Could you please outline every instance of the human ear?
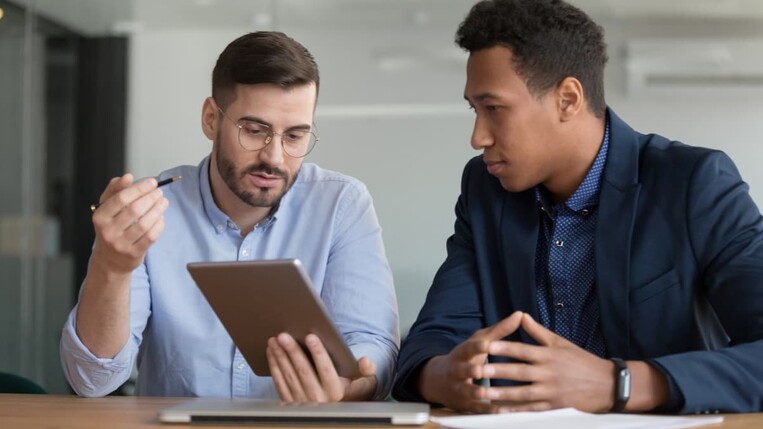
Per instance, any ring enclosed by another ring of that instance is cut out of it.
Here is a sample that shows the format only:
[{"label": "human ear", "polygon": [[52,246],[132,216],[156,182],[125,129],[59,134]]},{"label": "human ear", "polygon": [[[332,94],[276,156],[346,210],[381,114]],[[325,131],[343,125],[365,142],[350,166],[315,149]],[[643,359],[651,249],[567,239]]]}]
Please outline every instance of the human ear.
[{"label": "human ear", "polygon": [[207,97],[203,103],[201,121],[202,129],[206,137],[210,140],[215,140],[218,134],[219,112],[217,105],[212,97]]},{"label": "human ear", "polygon": [[582,85],[579,80],[573,77],[566,77],[557,87],[556,94],[558,113],[561,121],[568,121],[578,115],[585,103],[584,91]]}]

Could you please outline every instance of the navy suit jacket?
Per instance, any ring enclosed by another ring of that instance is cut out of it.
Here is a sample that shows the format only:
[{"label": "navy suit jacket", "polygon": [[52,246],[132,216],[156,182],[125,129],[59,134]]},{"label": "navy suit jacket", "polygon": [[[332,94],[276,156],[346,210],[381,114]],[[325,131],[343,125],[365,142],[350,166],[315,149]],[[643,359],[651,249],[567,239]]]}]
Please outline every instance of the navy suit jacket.
[{"label": "navy suit jacket", "polygon": [[[763,409],[763,220],[733,162],[721,151],[687,146],[656,135],[640,135],[609,110],[611,138],[602,180],[595,244],[596,268],[596,291],[600,304],[601,324],[608,357],[650,361],[668,375],[683,399],[675,411],[683,412],[726,411],[751,412]],[[539,320],[536,298],[535,257],[539,227],[538,203],[533,189],[516,193],[505,191],[478,155],[467,164],[463,174],[461,194],[456,205],[455,233],[447,241],[447,258],[435,276],[424,305],[400,351],[393,395],[400,400],[422,400],[416,386],[417,370],[433,356],[444,355],[479,329],[496,323],[519,309]],[[522,330],[506,339],[534,343]]]}]

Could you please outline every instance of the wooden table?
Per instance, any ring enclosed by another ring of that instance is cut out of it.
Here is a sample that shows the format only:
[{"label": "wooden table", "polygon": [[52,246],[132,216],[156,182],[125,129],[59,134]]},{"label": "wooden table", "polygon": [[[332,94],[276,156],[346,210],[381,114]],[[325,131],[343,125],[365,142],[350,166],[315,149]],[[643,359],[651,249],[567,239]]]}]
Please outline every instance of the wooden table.
[{"label": "wooden table", "polygon": [[[231,429],[236,426],[214,426],[208,425],[198,426],[161,424],[156,417],[160,409],[185,401],[188,398],[122,397],[113,397],[89,399],[72,396],[38,395],[16,395],[0,394],[0,429],[27,429],[31,428],[62,429],[101,429],[148,428],[176,429],[192,427],[196,429],[219,428]],[[737,429],[763,429],[763,413],[750,414],[725,415],[725,421],[722,425],[704,426],[710,428]],[[431,422],[421,427],[428,429],[438,427]],[[271,426],[277,429],[284,429],[286,426]],[[436,409],[435,414],[445,414]],[[346,429],[353,427],[341,426]]]}]

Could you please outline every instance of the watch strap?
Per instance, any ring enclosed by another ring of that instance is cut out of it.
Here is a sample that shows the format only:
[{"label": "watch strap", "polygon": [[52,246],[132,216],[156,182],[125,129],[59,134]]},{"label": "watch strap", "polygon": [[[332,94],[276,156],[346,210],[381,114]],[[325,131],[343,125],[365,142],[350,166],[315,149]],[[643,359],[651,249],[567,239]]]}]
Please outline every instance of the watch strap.
[{"label": "watch strap", "polygon": [[630,371],[625,361],[619,358],[611,358],[610,360],[615,364],[615,381],[614,404],[610,412],[622,412],[625,408],[626,404],[630,398],[631,382],[631,378]]}]

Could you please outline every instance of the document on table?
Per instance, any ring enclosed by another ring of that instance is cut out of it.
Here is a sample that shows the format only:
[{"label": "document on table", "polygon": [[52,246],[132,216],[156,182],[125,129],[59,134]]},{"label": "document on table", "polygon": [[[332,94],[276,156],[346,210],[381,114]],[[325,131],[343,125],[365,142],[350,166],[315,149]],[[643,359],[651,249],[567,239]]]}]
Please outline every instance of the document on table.
[{"label": "document on table", "polygon": [[556,429],[560,428],[573,429],[681,429],[722,423],[723,416],[707,416],[691,417],[624,414],[594,414],[582,412],[572,408],[556,410],[541,412],[525,412],[479,415],[470,415],[447,417],[431,417],[432,421],[444,427],[458,429]]}]

